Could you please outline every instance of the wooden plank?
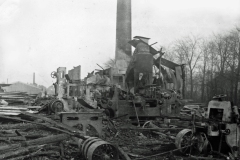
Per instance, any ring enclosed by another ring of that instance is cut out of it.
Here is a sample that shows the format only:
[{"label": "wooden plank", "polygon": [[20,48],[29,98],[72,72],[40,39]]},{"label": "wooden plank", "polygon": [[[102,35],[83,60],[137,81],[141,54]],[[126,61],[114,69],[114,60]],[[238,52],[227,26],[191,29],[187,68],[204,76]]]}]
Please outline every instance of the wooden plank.
[{"label": "wooden plank", "polygon": [[[79,130],[79,129],[68,126],[61,123],[56,122],[52,120],[48,120],[52,122],[52,124],[47,124],[34,122],[26,120],[21,119],[16,117],[11,117],[3,115],[0,115],[0,118],[12,120],[16,121],[27,122],[29,123],[38,125],[39,127],[43,126],[51,129],[65,133],[69,135],[71,135],[82,139],[86,139],[86,137],[84,137],[84,132]],[[52,125],[54,125],[60,127],[60,128],[53,127]],[[47,121],[48,118],[44,118],[46,119],[42,119],[45,121]],[[24,112],[29,115],[34,115],[29,113],[28,113]],[[64,129],[59,129],[62,128]]]},{"label": "wooden plank", "polygon": [[30,153],[30,152],[38,150],[42,148],[42,146],[32,146],[28,147],[23,147],[18,149],[18,150],[5,153],[0,155],[0,159],[9,159],[11,157],[15,157],[21,155]]},{"label": "wooden plank", "polygon": [[3,153],[7,151],[12,151],[16,150],[21,147],[21,144],[11,144],[9,145],[0,145],[0,153]]},{"label": "wooden plank", "polygon": [[32,140],[27,141],[22,143],[22,146],[26,146],[39,145],[54,143],[61,141],[66,140],[71,137],[70,136],[70,135],[63,133],[64,134],[52,135],[45,137]]},{"label": "wooden plank", "polygon": [[39,109],[43,107],[41,106],[28,106],[25,108],[32,109]]},{"label": "wooden plank", "polygon": [[17,95],[15,94],[27,95],[27,92],[0,92],[0,95]]},{"label": "wooden plank", "polygon": [[32,159],[32,157],[35,157],[45,155],[45,156],[48,155],[59,155],[59,152],[55,151],[35,151],[37,152],[30,153],[27,155],[22,156],[18,157],[15,157],[8,160],[21,160],[29,158]]},{"label": "wooden plank", "polygon": [[115,147],[118,149],[118,150],[122,158],[124,158],[124,160],[131,160],[131,158],[125,153],[123,149],[118,146]]},{"label": "wooden plank", "polygon": [[18,136],[14,137],[0,137],[0,141],[26,141],[26,138],[21,136]]},{"label": "wooden plank", "polygon": [[0,108],[0,113],[21,113],[21,110],[11,110],[5,109],[1,110]]},{"label": "wooden plank", "polygon": [[29,109],[27,108],[14,107],[8,106],[3,106],[5,107],[0,107],[0,110],[25,110],[25,111]]},{"label": "wooden plank", "polygon": [[9,106],[4,105],[0,105],[0,109],[4,107],[8,107],[12,108],[10,107],[15,108],[13,107],[17,108],[30,109],[39,109],[43,107],[41,106],[27,106],[23,105],[17,106],[11,106],[7,105]]},{"label": "wooden plank", "polygon": [[20,115],[22,113],[16,113],[4,112],[0,112],[0,115],[12,115],[17,116],[15,115]]},{"label": "wooden plank", "polygon": [[59,122],[54,121],[51,119],[44,117],[40,115],[37,115],[25,112],[22,112],[23,115],[27,115],[28,116],[33,117],[44,120],[45,121],[55,125],[56,126],[60,127],[61,128],[69,130],[67,131],[75,132],[79,132],[80,130],[76,128],[72,127],[69,126]]},{"label": "wooden plank", "polygon": [[[40,125],[28,123],[17,123],[15,124],[2,124],[1,127],[2,130],[16,129],[20,129],[25,128],[25,129],[30,128],[37,128],[42,127]],[[47,123],[42,123],[42,125],[47,125]]]}]

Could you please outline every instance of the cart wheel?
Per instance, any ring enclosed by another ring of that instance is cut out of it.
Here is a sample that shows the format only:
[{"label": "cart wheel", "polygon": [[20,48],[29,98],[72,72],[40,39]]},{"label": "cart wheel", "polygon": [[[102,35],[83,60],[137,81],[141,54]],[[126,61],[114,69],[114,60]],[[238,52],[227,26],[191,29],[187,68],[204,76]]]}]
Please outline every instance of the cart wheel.
[{"label": "cart wheel", "polygon": [[175,145],[180,151],[182,153],[185,155],[190,155],[188,154],[195,155],[199,154],[204,150],[205,150],[208,145],[208,141],[206,136],[205,134],[201,132],[195,135],[194,136],[191,129],[184,129],[178,133],[175,140]]}]

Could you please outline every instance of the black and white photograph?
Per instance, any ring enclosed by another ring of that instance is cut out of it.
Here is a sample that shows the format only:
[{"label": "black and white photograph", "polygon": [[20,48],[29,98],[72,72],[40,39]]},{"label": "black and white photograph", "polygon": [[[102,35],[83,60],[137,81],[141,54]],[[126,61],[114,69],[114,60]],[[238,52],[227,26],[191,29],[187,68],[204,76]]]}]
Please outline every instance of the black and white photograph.
[{"label": "black and white photograph", "polygon": [[240,160],[240,0],[0,0],[0,160]]}]

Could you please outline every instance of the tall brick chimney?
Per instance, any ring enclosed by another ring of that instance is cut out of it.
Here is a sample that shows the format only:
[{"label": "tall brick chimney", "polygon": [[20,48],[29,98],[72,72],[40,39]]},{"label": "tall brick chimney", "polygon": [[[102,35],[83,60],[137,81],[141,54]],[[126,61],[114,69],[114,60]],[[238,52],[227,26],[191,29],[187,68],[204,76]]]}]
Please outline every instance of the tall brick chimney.
[{"label": "tall brick chimney", "polygon": [[35,81],[35,71],[33,74],[33,84],[35,85],[36,84]]},{"label": "tall brick chimney", "polygon": [[128,60],[129,62],[129,58],[131,55],[131,45],[127,43],[131,40],[131,0],[117,0],[117,11],[116,38],[116,43],[115,58],[117,66],[123,67]]}]

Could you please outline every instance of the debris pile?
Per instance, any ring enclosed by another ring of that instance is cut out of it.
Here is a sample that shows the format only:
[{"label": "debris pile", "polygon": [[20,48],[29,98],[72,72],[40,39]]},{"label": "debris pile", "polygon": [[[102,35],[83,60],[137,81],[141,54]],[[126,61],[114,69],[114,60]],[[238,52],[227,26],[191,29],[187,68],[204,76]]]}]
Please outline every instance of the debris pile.
[{"label": "debris pile", "polygon": [[[0,92],[0,105],[3,104],[1,105],[6,104],[4,105],[9,104],[26,104],[30,103],[31,100],[37,96],[38,95],[30,95],[25,92]],[[5,102],[5,103],[2,102],[6,101]]]},{"label": "debris pile", "polygon": [[[143,127],[138,127],[131,125],[131,123],[122,119],[113,120],[109,120],[109,123],[103,131],[105,135],[104,139],[85,136],[82,131],[76,128],[68,126],[56,120],[52,120],[48,115],[27,113],[23,110],[20,114],[14,116],[0,115],[1,122],[0,137],[0,159],[22,160],[33,159],[50,159],[52,160],[61,158],[64,159],[86,159],[90,153],[85,153],[81,150],[83,146],[88,144],[91,148],[91,143],[85,141],[90,141],[94,144],[92,147],[95,152],[91,151],[92,157],[99,155],[96,152],[101,152],[101,155],[106,157],[110,156],[120,159],[132,159],[141,158],[168,150],[175,149],[174,142],[175,134],[165,128],[161,129],[150,122]],[[155,126],[155,128],[151,127]]]},{"label": "debris pile", "polygon": [[[169,155],[169,154],[172,150],[176,149],[175,144],[175,137],[177,133],[182,128],[174,128],[177,126],[172,126],[168,127],[165,125],[163,129],[162,127],[164,126],[158,127],[158,126],[154,124],[152,124],[156,122],[149,121],[147,122],[141,127],[134,126],[128,123],[121,123],[124,122],[118,120],[113,123],[116,124],[115,128],[115,132],[112,132],[112,134],[107,140],[113,144],[118,145],[119,145],[126,154],[132,159],[156,159],[160,158],[164,159],[168,159]],[[163,153],[164,154],[159,154],[159,153]]]},{"label": "debris pile", "polygon": [[63,141],[69,139],[70,135],[66,129],[62,129],[59,127],[53,127],[54,124],[48,123],[52,121],[47,122],[42,119],[36,119],[33,117],[26,115],[32,115],[29,113],[25,115],[23,114],[17,116],[19,117],[0,116],[2,124],[1,123],[0,138],[1,143],[0,148],[0,159],[10,159],[15,160],[26,159],[36,157],[49,157],[49,159],[56,159],[62,156],[64,152],[63,149],[64,144]]},{"label": "debris pile", "polygon": [[[209,113],[205,112],[206,117],[199,118],[198,111],[194,109],[195,114],[191,114],[191,117],[187,116],[159,116],[154,119],[143,119],[143,117],[136,122],[136,119],[132,119],[126,118],[126,115],[109,117],[104,109],[81,109],[77,111],[65,112],[59,112],[58,109],[64,105],[56,99],[45,99],[40,106],[32,106],[20,105],[12,106],[0,105],[0,112],[1,125],[0,132],[0,159],[24,160],[33,159],[39,159],[102,160],[108,159],[117,160],[139,160],[143,159],[150,160],[165,159],[163,160],[202,159],[224,159],[237,157],[237,152],[231,151],[230,147],[234,148],[237,144],[235,140],[236,133],[235,129],[238,127],[239,113],[233,105],[234,112],[230,112],[231,104],[226,101],[218,100],[213,100],[209,102],[208,109]],[[220,110],[227,108],[229,110]],[[216,108],[215,104],[219,104]]]}]

